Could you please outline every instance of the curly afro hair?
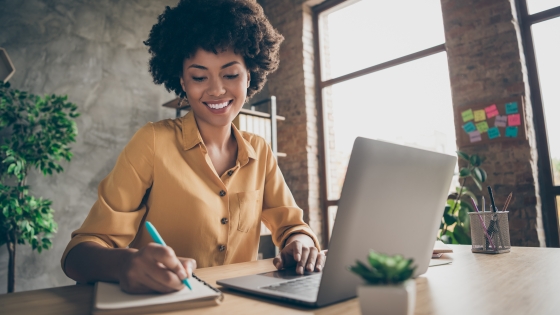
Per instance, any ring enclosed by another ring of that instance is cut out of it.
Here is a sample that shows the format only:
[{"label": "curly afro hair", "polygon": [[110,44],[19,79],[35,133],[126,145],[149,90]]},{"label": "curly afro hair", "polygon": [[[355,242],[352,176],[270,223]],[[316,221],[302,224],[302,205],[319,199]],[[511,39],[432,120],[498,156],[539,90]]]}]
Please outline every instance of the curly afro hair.
[{"label": "curly afro hair", "polygon": [[251,97],[261,89],[266,81],[266,76],[277,69],[279,62],[279,47],[284,38],[271,25],[264,14],[261,6],[254,0],[181,0],[175,8],[167,6],[164,12],[158,17],[158,21],[152,28],[148,38],[144,43],[149,49],[151,56],[149,63],[151,73],[156,84],[163,84],[168,91],[174,91],[180,98],[185,96],[179,79],[182,74],[184,60],[194,55],[199,48],[215,53],[231,48],[238,54],[243,56],[251,78],[247,91],[247,97]]}]

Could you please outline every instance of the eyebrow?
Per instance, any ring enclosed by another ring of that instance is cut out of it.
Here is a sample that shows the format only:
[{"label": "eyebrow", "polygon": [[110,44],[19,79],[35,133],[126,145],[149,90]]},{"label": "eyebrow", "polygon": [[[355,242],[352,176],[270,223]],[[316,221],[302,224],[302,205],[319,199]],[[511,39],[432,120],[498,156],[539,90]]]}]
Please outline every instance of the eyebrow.
[{"label": "eyebrow", "polygon": [[[209,69],[201,65],[195,64],[193,64],[188,67],[189,68],[196,68],[204,70],[208,70]],[[224,69],[235,64],[241,64],[237,61],[232,61],[222,66],[221,69]]]}]

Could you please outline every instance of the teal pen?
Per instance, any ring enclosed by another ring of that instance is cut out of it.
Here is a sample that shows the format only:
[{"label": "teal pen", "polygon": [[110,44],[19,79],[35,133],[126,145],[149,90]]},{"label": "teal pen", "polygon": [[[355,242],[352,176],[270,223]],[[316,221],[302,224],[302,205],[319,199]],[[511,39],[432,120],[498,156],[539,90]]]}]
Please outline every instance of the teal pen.
[{"label": "teal pen", "polygon": [[[166,246],[165,242],[159,234],[156,229],[150,222],[146,221],[145,224],[147,230],[155,242],[163,246]],[[193,289],[192,288],[188,280],[188,278],[186,278],[181,281],[185,284],[186,288],[187,287],[191,290]]]}]

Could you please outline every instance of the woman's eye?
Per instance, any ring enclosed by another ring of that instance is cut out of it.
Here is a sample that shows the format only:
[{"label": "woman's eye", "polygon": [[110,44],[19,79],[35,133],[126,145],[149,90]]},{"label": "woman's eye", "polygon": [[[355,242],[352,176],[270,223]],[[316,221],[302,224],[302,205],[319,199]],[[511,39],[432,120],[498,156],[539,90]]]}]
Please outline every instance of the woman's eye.
[{"label": "woman's eye", "polygon": [[197,82],[201,82],[206,78],[202,77],[194,77],[193,75],[192,79]]},{"label": "woman's eye", "polygon": [[239,75],[240,74],[237,74],[233,75],[227,75],[223,76],[227,79],[231,79],[229,80],[237,78]]}]

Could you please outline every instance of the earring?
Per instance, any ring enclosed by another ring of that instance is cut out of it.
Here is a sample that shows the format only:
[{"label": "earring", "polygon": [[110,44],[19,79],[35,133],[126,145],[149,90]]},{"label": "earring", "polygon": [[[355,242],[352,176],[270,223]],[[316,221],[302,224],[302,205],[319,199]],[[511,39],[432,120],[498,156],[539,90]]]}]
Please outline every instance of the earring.
[{"label": "earring", "polygon": [[190,106],[190,104],[188,100],[186,95],[182,98],[181,99],[179,103],[179,108]]}]

